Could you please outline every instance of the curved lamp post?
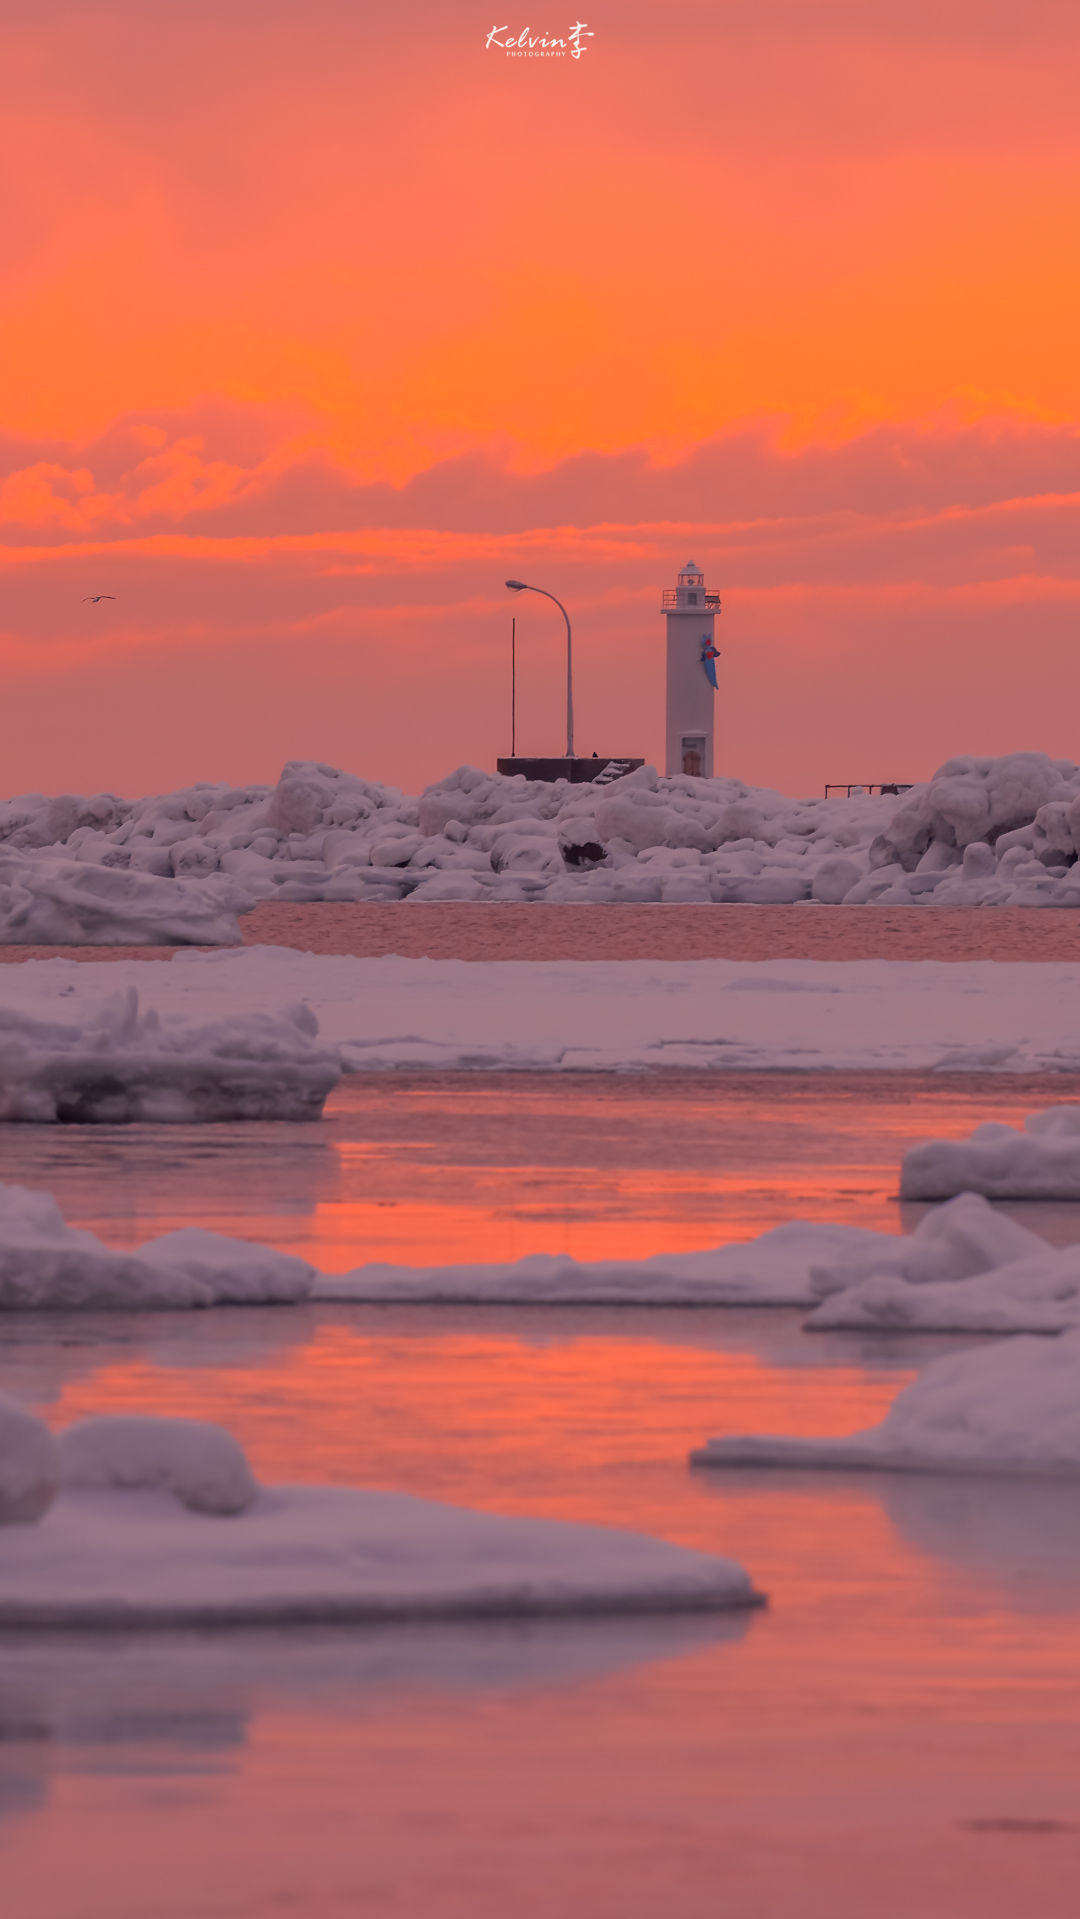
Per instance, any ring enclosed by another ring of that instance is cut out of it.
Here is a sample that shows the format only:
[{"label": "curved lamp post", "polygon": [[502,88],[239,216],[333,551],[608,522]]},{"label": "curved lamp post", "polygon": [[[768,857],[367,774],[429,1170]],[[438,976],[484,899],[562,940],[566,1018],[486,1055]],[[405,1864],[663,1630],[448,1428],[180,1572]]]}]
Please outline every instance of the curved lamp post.
[{"label": "curved lamp post", "polygon": [[572,644],[571,635],[571,623],[565,608],[557,598],[546,590],[520,581],[509,580],[504,583],[508,589],[516,592],[526,590],[535,591],[554,602],[562,613],[566,625],[567,639],[567,735],[566,758],[575,759],[573,732]]}]

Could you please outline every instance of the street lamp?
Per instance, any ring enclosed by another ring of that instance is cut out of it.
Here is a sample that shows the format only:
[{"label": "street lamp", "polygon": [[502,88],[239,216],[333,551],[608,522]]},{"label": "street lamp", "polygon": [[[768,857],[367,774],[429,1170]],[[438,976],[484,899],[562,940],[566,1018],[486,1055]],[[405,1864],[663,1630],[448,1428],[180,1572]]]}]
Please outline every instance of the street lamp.
[{"label": "street lamp", "polygon": [[566,758],[575,759],[573,733],[573,700],[571,623],[565,608],[557,598],[546,590],[517,580],[509,580],[504,583],[508,589],[516,592],[526,590],[535,591],[552,600],[559,608],[562,613],[566,625],[567,639],[567,737]]}]

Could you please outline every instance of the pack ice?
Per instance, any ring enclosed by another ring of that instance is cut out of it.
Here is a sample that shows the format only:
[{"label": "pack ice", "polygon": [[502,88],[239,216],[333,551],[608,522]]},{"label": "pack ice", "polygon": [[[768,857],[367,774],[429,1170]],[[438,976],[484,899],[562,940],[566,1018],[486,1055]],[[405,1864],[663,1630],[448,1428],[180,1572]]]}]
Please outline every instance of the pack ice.
[{"label": "pack ice", "polygon": [[1074,1474],[1080,1471],[1080,1331],[1071,1331],[1053,1342],[1024,1337],[935,1360],[901,1393],[880,1425],[844,1438],[800,1438],[780,1436],[737,1436],[714,1438],[691,1455],[691,1463],[704,1467],[755,1466],[948,1472]]},{"label": "pack ice", "polygon": [[0,1309],[170,1308],[219,1304],[290,1303],[306,1298],[352,1303],[574,1305],[810,1308],[807,1329],[1018,1331],[1057,1332],[1080,1319],[1080,1248],[1055,1251],[1034,1233],[999,1214],[978,1195],[961,1195],[926,1217],[911,1235],[882,1233],[843,1224],[794,1221],[745,1242],[695,1252],[658,1254],[642,1260],[576,1261],[565,1255],[532,1255],[516,1262],[416,1268],[373,1263],[343,1274],[318,1274],[303,1261],[270,1248],[192,1227],[160,1236],[128,1254],[111,1251],[91,1233],[68,1226],[50,1194],[0,1186]]},{"label": "pack ice", "polygon": [[133,985],[103,1002],[80,1000],[73,990],[75,1020],[42,1019],[15,1007],[0,1007],[0,1121],[120,1123],[137,1120],[164,1122],[317,1118],[343,1067],[337,1050],[318,1045],[318,1019],[302,1001],[275,1012],[238,1012],[203,1026],[140,1006],[138,989]]},{"label": "pack ice", "polygon": [[0,1396],[0,1523],[0,1602],[0,1627],[184,1626],[352,1621],[410,1618],[718,1610],[760,1604],[747,1573],[737,1563],[627,1531],[545,1520],[503,1517],[382,1491],[259,1485],[233,1435],[201,1422],[133,1416],[86,1418],[55,1438],[27,1410]]},{"label": "pack ice", "polygon": [[793,1221],[750,1240],[698,1251],[656,1254],[642,1260],[577,1261],[565,1255],[535,1254],[513,1262],[411,1267],[374,1263],[339,1274],[318,1274],[312,1291],[315,1299],[362,1303],[472,1305],[481,1304],[646,1307],[796,1307],[808,1310],[807,1331],[1057,1333],[1080,1323],[1080,1247],[1057,1249],[974,1194],[961,1194],[925,1217],[909,1234],[879,1232],[838,1223]]},{"label": "pack ice", "polygon": [[[415,797],[317,762],[289,762],[274,787],[201,783],[171,795],[142,799],[21,796],[0,806],[0,839],[14,863],[0,890],[0,940],[181,939],[215,943],[226,896],[206,889],[229,882],[249,898],[307,901],[397,900],[795,903],[972,906],[1080,905],[1080,769],[1071,761],[1020,751],[1006,756],[953,758],[907,795],[798,800],[733,779],[662,778],[647,766],[604,785],[534,782],[462,766]],[[172,887],[173,920],[160,917]]]}]

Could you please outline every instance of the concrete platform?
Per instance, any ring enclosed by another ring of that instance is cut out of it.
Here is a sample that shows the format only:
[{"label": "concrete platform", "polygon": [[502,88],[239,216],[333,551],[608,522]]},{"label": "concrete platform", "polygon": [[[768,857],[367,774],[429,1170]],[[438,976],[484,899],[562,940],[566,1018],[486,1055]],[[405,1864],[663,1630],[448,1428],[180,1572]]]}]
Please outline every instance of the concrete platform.
[{"label": "concrete platform", "polygon": [[[497,771],[504,775],[523,775],[527,780],[552,782],[562,779],[575,783],[592,783],[609,768],[620,768],[620,774],[634,770],[645,763],[643,758],[610,756],[606,757],[590,755],[569,759],[565,757],[551,758],[506,757],[497,760]],[[619,775],[607,772],[608,780]]]}]

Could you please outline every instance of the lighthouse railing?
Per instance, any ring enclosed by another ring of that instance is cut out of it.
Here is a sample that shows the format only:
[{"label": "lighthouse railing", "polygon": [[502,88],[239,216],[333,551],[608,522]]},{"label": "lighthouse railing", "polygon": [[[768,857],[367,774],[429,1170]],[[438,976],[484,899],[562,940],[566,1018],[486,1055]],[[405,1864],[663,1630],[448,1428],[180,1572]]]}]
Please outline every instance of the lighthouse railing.
[{"label": "lighthouse railing", "polygon": [[[699,611],[704,610],[717,611],[721,605],[721,597],[719,593],[692,589],[669,588],[662,591],[662,611],[673,610]],[[690,590],[701,597],[688,604],[685,596],[681,601],[679,597],[680,590],[685,594]]]}]

